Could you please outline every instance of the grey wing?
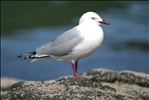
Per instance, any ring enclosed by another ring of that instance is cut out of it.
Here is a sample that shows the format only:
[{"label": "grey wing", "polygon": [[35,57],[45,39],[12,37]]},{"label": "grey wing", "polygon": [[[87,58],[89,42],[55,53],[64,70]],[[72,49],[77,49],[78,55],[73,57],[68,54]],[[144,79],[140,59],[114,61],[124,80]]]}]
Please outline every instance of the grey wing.
[{"label": "grey wing", "polygon": [[47,55],[51,56],[49,55],[57,56],[61,56],[68,55],[72,50],[75,46],[81,42],[83,38],[81,37],[80,32],[77,28],[77,27],[74,28],[69,30],[65,32],[61,35],[56,38],[56,39],[51,42],[44,45],[36,49],[36,52],[40,55]]}]

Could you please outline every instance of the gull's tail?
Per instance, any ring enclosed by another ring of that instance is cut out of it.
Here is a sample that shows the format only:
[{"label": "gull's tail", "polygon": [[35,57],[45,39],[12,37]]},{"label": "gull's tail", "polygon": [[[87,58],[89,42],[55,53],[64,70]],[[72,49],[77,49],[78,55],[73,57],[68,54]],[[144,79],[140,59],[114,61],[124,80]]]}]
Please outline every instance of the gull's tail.
[{"label": "gull's tail", "polygon": [[40,56],[35,54],[38,54],[34,51],[32,52],[18,56],[18,58],[21,58],[23,60],[32,59],[32,61],[30,62],[32,62],[45,59],[50,58],[50,56],[48,55],[40,55]]}]

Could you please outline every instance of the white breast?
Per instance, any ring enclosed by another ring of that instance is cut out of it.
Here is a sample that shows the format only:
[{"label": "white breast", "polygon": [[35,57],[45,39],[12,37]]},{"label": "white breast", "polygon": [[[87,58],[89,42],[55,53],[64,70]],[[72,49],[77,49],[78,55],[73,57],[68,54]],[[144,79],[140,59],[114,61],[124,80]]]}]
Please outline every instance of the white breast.
[{"label": "white breast", "polygon": [[[89,26],[88,26],[83,27],[82,25],[80,32],[81,30],[81,36],[84,38],[80,44],[76,46],[73,50],[72,55],[76,56],[76,58],[78,57],[79,59],[87,56],[94,52],[101,44],[103,40],[103,31],[101,27],[96,25],[93,27],[93,25],[91,29],[90,26],[89,24]],[[87,29],[82,29],[85,28]]]}]

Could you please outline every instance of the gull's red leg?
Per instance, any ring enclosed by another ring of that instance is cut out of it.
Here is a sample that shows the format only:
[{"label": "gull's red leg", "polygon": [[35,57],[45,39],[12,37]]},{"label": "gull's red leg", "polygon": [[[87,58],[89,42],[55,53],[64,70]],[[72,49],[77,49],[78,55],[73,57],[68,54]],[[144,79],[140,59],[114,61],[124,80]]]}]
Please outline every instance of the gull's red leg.
[{"label": "gull's red leg", "polygon": [[76,73],[75,63],[73,62],[71,62],[72,67],[74,75],[73,73],[74,78],[75,77],[77,77],[77,71]]},{"label": "gull's red leg", "polygon": [[75,68],[77,74],[78,62],[78,61],[75,62]]},{"label": "gull's red leg", "polygon": [[78,76],[77,74],[78,62],[79,61],[73,62],[75,61],[71,61],[72,68],[73,70],[73,74],[74,72],[73,76],[77,78],[85,78],[82,76]]}]

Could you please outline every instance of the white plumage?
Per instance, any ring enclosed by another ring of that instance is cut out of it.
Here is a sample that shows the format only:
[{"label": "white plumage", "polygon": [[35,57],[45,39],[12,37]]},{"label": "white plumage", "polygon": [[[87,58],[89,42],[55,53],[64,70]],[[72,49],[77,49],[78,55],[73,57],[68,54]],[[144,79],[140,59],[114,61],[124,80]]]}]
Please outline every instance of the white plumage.
[{"label": "white plumage", "polygon": [[104,20],[97,14],[93,12],[88,12],[84,14],[83,14],[80,19],[79,21],[79,25],[63,33],[55,39],[49,43],[43,45],[39,47],[33,52],[19,56],[17,57],[21,57],[23,59],[32,59],[32,62],[40,60],[49,59],[54,59],[58,61],[67,61],[71,63],[74,73],[74,77],[81,77],[77,75],[77,72],[78,62],[80,59],[90,55],[92,53],[100,46],[103,40],[103,36],[104,37],[102,28],[98,25],[102,24],[106,24],[109,25],[109,23]]}]

